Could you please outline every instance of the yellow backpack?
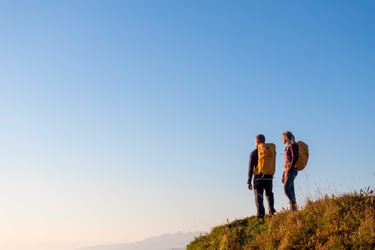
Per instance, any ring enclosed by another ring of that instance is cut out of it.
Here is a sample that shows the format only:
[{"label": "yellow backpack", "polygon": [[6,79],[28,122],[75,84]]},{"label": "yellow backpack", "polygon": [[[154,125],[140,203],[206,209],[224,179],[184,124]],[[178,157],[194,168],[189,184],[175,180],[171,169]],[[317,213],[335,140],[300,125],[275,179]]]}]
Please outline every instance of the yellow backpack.
[{"label": "yellow backpack", "polygon": [[262,144],[258,144],[258,162],[257,166],[254,171],[254,175],[274,175],[275,171],[276,161],[276,148],[275,144],[271,143],[260,143]]},{"label": "yellow backpack", "polygon": [[306,167],[308,160],[309,156],[309,152],[308,145],[302,141],[298,141],[297,143],[298,147],[298,159],[296,163],[295,168],[300,171],[301,170],[302,170]]}]

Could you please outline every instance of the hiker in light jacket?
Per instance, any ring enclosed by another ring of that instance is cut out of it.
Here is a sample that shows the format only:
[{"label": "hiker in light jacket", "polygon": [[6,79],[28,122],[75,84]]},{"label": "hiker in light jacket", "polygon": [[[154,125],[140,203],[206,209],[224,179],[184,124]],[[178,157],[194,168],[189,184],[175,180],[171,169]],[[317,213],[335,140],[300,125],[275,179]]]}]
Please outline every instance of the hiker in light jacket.
[{"label": "hiker in light jacket", "polygon": [[254,169],[258,164],[258,144],[265,143],[265,136],[261,134],[256,136],[255,141],[256,149],[251,152],[249,161],[248,170],[248,179],[247,183],[248,185],[248,189],[251,190],[254,188],[255,204],[256,202],[258,222],[263,224],[264,220],[265,210],[263,202],[263,194],[265,190],[265,192],[268,203],[269,209],[269,214],[272,216],[276,211],[274,207],[274,196],[272,191],[273,185],[273,175],[254,175],[254,186],[253,188],[252,181]]},{"label": "hiker in light jacket", "polygon": [[285,193],[289,200],[290,206],[292,211],[297,211],[297,205],[295,193],[294,182],[295,178],[299,172],[295,167],[296,163],[298,159],[298,145],[296,144],[294,135],[289,131],[287,131],[282,134],[282,142],[286,145],[284,153],[284,170],[281,182],[284,184],[284,189]]}]

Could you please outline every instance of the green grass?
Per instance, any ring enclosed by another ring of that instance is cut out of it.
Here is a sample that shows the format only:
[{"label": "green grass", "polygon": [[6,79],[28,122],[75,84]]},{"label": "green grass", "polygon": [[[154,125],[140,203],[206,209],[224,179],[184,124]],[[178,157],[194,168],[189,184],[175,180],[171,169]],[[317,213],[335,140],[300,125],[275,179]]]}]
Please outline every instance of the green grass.
[{"label": "green grass", "polygon": [[214,250],[221,250],[278,249],[282,250],[303,249],[375,249],[375,198],[373,190],[368,188],[359,192],[352,193],[339,196],[324,197],[316,201],[308,201],[305,207],[297,212],[283,211],[271,218],[266,216],[264,224],[258,224],[255,216],[235,221],[231,223],[213,228],[210,234],[199,236],[187,246],[187,250],[201,250],[205,249]]}]

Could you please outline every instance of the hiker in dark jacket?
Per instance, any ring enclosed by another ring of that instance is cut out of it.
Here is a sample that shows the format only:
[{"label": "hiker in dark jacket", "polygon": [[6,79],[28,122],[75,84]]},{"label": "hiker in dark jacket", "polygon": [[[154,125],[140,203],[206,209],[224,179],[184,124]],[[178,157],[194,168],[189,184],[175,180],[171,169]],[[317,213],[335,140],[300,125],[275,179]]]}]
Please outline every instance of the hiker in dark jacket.
[{"label": "hiker in dark jacket", "polygon": [[284,153],[284,170],[282,178],[282,182],[284,185],[284,189],[285,193],[289,200],[290,206],[292,211],[296,211],[297,209],[296,197],[295,194],[294,181],[299,171],[295,167],[296,163],[298,159],[298,145],[296,144],[294,135],[289,131],[283,132],[282,139],[283,143],[286,145]]},{"label": "hiker in dark jacket", "polygon": [[273,185],[273,175],[255,175],[253,181],[255,186],[252,185],[252,181],[254,170],[258,164],[258,144],[265,143],[265,136],[261,134],[256,136],[255,141],[256,149],[251,152],[249,161],[248,170],[248,179],[247,183],[248,185],[248,189],[250,190],[254,189],[255,203],[257,208],[257,212],[258,222],[263,223],[264,221],[265,210],[263,202],[263,194],[265,190],[265,192],[269,207],[269,214],[272,216],[276,211],[274,208],[274,196],[272,191]]}]

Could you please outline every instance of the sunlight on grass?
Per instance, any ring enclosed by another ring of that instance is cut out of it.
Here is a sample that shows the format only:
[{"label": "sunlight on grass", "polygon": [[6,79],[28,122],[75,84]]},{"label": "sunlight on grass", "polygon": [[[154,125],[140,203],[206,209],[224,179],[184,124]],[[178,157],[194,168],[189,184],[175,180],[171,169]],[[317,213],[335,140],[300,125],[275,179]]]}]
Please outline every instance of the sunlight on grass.
[{"label": "sunlight on grass", "polygon": [[187,250],[215,249],[220,250],[278,249],[282,250],[295,249],[375,249],[375,201],[374,190],[367,188],[356,192],[338,196],[334,195],[331,196],[325,195],[314,201],[307,199],[305,207],[297,212],[293,212],[284,210],[272,217],[266,217],[266,223],[262,224],[258,224],[255,216],[234,221],[225,225],[219,226],[214,228],[211,233],[197,238],[187,246]]}]

